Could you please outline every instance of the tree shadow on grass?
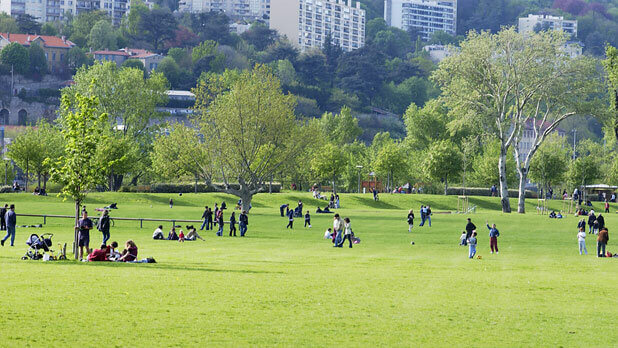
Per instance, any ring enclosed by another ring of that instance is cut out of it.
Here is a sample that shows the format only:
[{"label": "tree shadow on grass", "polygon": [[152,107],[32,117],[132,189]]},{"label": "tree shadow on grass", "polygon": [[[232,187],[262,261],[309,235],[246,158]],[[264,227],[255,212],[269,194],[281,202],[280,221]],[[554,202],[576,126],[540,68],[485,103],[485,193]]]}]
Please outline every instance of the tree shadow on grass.
[{"label": "tree shadow on grass", "polygon": [[[396,209],[400,210],[401,208],[392,204],[387,203],[382,201],[374,201],[373,198],[360,197],[356,196],[349,196],[344,198],[347,198],[345,199],[350,201],[354,201],[359,204],[364,206],[373,208],[378,209]],[[345,202],[341,203],[345,206]]]}]

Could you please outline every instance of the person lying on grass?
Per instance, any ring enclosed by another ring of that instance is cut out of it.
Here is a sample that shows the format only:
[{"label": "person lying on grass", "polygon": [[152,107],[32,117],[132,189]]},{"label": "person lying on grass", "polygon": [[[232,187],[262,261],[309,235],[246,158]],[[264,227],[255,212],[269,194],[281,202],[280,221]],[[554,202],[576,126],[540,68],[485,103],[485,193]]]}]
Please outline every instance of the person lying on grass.
[{"label": "person lying on grass", "polygon": [[122,253],[120,258],[116,261],[123,262],[131,262],[136,260],[137,259],[138,249],[136,245],[132,240],[128,240],[125,244],[125,248]]},{"label": "person lying on grass", "polygon": [[99,249],[95,249],[89,254],[87,258],[89,262],[102,261],[108,261],[109,248],[106,244],[102,244]]}]

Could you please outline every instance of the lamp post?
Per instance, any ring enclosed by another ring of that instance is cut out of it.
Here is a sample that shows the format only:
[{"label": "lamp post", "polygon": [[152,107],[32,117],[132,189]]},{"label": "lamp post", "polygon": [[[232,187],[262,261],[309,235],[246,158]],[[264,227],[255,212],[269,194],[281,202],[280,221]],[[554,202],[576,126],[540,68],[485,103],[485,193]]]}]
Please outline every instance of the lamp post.
[{"label": "lamp post", "polygon": [[361,191],[361,171],[363,167],[364,166],[358,165],[356,167],[358,170],[358,192],[360,195]]}]

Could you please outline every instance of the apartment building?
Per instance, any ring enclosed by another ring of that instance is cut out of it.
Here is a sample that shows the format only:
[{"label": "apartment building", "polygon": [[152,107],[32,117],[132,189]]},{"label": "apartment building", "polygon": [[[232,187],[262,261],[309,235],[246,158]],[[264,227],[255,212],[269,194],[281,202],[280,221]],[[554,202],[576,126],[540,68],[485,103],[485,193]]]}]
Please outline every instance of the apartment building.
[{"label": "apartment building", "polygon": [[523,34],[537,30],[558,30],[567,33],[573,37],[577,37],[577,28],[578,24],[577,20],[566,20],[561,16],[554,16],[542,14],[541,15],[529,14],[527,17],[519,18],[518,23],[518,31]]},{"label": "apartment building", "polygon": [[284,35],[302,50],[322,47],[327,36],[331,35],[332,43],[339,46],[345,51],[350,51],[365,46],[365,11],[361,9],[359,1],[353,4],[351,0],[271,0],[271,9],[270,28],[278,31],[280,35]]},{"label": "apartment building", "polygon": [[429,39],[432,33],[436,31],[443,31],[452,35],[456,35],[457,9],[457,0],[385,0],[384,5],[385,7],[384,18],[388,25],[407,31],[411,28],[416,28],[421,34],[421,38],[425,40]]},{"label": "apartment building", "polygon": [[149,73],[157,68],[161,60],[163,60],[164,56],[142,49],[125,48],[114,51],[106,50],[96,51],[92,53],[95,60],[104,61],[113,61],[119,66],[129,59],[134,59],[142,62],[147,72]]},{"label": "apartment building", "polygon": [[16,42],[25,47],[28,47],[33,44],[39,45],[45,53],[50,71],[55,72],[59,71],[64,68],[64,57],[75,44],[64,37],[47,36],[22,34],[0,33],[0,50],[12,42]]},{"label": "apartment building", "polygon": [[270,14],[270,0],[180,0],[179,5],[179,11],[196,13],[203,12],[222,12],[234,19],[252,19],[256,20],[261,19],[268,19]]},{"label": "apartment building", "polygon": [[48,22],[61,20],[65,17],[65,13],[75,15],[84,12],[96,10],[102,10],[108,13],[114,24],[118,25],[130,9],[130,0],[0,0],[0,12],[4,12],[10,15],[15,16],[22,14],[27,14],[36,18],[40,22]]}]

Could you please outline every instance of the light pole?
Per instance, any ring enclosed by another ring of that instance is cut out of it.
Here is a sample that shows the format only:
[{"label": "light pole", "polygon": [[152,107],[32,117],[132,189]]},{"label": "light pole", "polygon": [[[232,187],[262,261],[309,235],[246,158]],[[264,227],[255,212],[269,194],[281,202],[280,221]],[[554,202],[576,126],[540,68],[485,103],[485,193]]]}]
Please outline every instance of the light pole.
[{"label": "light pole", "polygon": [[364,166],[358,165],[356,167],[358,170],[358,192],[360,195],[361,191],[361,171],[363,167]]},{"label": "light pole", "polygon": [[577,129],[573,129],[573,158],[571,159],[575,160],[576,158],[576,137]]}]

